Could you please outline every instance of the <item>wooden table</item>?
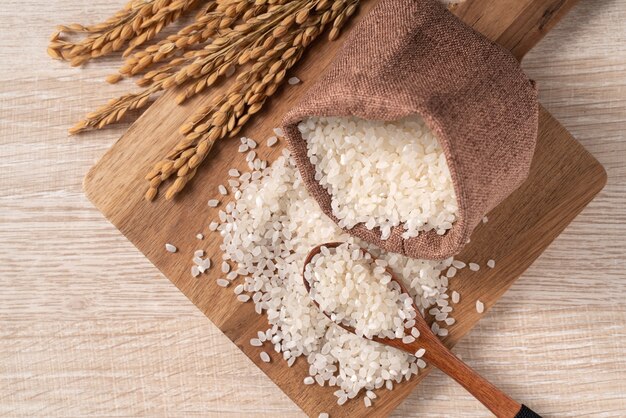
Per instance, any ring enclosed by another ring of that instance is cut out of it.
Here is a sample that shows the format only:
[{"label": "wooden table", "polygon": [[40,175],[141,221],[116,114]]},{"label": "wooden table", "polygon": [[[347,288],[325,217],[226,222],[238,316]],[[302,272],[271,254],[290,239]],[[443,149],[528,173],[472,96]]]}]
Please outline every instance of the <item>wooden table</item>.
[{"label": "wooden table", "polygon": [[[91,165],[123,133],[123,126],[78,137],[66,137],[66,128],[91,108],[128,89],[128,85],[108,86],[102,79],[114,70],[117,60],[109,59],[80,70],[49,60],[45,52],[47,37],[56,23],[98,19],[116,10],[122,2],[101,0],[52,0],[48,2],[5,0],[0,15],[0,270],[0,416],[41,417],[70,416],[302,416],[302,412],[212,325],[203,315],[92,207],[81,191],[82,178]],[[619,0],[581,2],[525,59],[524,68],[539,82],[542,103],[606,167],[609,177],[607,187],[455,349],[465,360],[512,396],[527,402],[547,416],[624,416],[626,412],[626,259],[626,26],[626,2]],[[397,411],[394,416],[459,417],[489,416],[485,409],[443,374],[435,371]]]}]

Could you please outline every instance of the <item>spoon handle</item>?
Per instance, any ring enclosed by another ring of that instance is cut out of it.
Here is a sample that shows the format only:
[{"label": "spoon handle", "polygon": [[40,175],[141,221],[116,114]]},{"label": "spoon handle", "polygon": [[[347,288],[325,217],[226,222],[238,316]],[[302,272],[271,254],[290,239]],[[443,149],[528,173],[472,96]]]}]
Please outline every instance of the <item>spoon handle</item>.
[{"label": "spoon handle", "polygon": [[541,418],[541,416],[536,413],[526,406],[522,404],[520,409],[514,418]]},{"label": "spoon handle", "polygon": [[458,358],[446,347],[436,339],[429,342],[438,347],[433,347],[424,354],[424,359],[454,379],[460,384],[471,394],[499,418],[542,418],[527,407],[517,402],[504,393]]}]

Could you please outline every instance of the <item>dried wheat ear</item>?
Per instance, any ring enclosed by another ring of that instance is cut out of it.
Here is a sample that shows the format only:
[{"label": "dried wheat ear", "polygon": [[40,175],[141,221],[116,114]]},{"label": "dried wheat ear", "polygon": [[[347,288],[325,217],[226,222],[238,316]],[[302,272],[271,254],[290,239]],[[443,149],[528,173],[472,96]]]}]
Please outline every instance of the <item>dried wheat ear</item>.
[{"label": "dried wheat ear", "polygon": [[[285,75],[298,61],[310,43],[327,29],[330,41],[336,39],[344,25],[356,11],[359,0],[147,0],[130,0],[126,6],[104,22],[89,26],[75,24],[58,26],[50,41],[48,52],[53,58],[68,61],[74,66],[82,65],[95,58],[123,50],[124,62],[117,73],[107,77],[107,81],[115,83],[127,77],[138,77],[136,82],[143,90],[116,98],[87,115],[69,130],[71,135],[91,129],[98,129],[121,120],[131,111],[145,108],[165,90],[177,88],[177,103],[204,93],[220,79],[234,78],[223,94],[196,110],[180,128],[181,139],[147,174],[148,189],[145,198],[153,201],[164,182],[171,182],[164,196],[170,200],[189,183],[217,140],[237,135],[243,126],[288,79]],[[193,10],[197,12],[194,20],[174,34],[158,39],[162,30]]]}]

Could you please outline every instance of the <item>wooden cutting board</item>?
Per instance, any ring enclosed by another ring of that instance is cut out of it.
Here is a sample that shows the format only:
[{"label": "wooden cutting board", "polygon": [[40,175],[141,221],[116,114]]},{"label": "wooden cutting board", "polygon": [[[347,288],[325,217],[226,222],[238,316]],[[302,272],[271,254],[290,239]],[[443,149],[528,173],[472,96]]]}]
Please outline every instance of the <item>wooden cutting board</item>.
[{"label": "wooden cutting board", "polygon": [[[174,283],[195,305],[297,404],[311,417],[327,411],[332,416],[386,416],[402,401],[428,372],[396,386],[393,391],[379,390],[373,408],[365,409],[361,398],[338,407],[332,389],[315,385],[305,386],[302,382],[308,371],[307,360],[300,358],[291,369],[271,347],[252,347],[248,341],[268,326],[265,316],[256,315],[252,303],[242,304],[236,301],[232,289],[218,287],[214,281],[220,276],[218,267],[196,280],[190,276],[192,254],[197,249],[204,249],[214,262],[221,260],[220,237],[208,231],[209,221],[217,219],[217,209],[209,208],[206,201],[218,197],[217,186],[226,182],[228,168],[247,170],[243,155],[237,152],[238,140],[225,140],[218,144],[190,186],[173,203],[162,199],[150,204],[143,199],[146,185],[144,175],[179,139],[177,129],[194,107],[209,100],[211,96],[199,97],[182,106],[177,106],[172,99],[176,92],[168,92],[147,110],[89,172],[84,183],[86,194],[108,219]],[[488,310],[512,284],[606,184],[606,174],[603,168],[545,109],[541,108],[539,139],[529,178],[520,189],[489,214],[489,222],[479,226],[472,237],[471,244],[456,258],[478,262],[484,266],[488,259],[496,259],[495,269],[482,268],[478,273],[463,269],[451,280],[450,289],[458,291],[462,296],[452,315],[457,319],[444,343],[452,347],[481,319],[475,308],[476,299],[481,299]],[[511,50],[520,60],[576,1],[574,0],[468,0],[453,9],[455,14],[474,28]],[[278,156],[284,143],[271,148],[265,147],[265,140],[279,124],[282,116],[325,69],[342,43],[341,39],[333,43],[317,42],[291,74],[304,81],[301,85],[284,87],[242,133],[260,143],[258,156],[272,161]],[[361,10],[352,25],[370,9],[377,0],[362,0]],[[174,243],[180,250],[174,255],[163,250],[166,242]],[[272,363],[260,362],[259,354],[263,349],[271,354]],[[194,236],[202,232],[206,238],[201,241]]]}]

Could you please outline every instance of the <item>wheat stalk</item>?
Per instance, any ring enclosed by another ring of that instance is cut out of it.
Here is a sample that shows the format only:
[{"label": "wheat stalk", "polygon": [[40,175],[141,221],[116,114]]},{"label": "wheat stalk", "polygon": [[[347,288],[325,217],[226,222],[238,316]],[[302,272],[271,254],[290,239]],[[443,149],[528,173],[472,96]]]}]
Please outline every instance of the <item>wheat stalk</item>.
[{"label": "wheat stalk", "polygon": [[176,80],[179,85],[190,79],[195,79],[190,83],[188,83],[186,89],[176,97],[177,103],[181,103],[213,85],[220,77],[232,75],[238,66],[242,65],[255,58],[265,50],[271,48],[276,40],[285,34],[293,24],[295,20],[294,11],[298,10],[302,2],[295,1],[276,8],[271,12],[255,17],[235,27],[232,31],[217,39],[205,49],[207,55],[197,58],[192,64],[179,71]]},{"label": "wheat stalk", "polygon": [[[249,119],[262,108],[268,98],[272,96],[286,76],[286,72],[297,62],[306,48],[324,29],[327,24],[333,22],[333,28],[339,30],[346,20],[354,11],[355,1],[340,1],[332,2],[323,0],[315,3],[315,7],[303,9],[299,7],[291,11],[288,17],[284,17],[280,25],[274,26],[271,35],[273,47],[267,48],[250,70],[241,73],[225,95],[216,96],[210,103],[197,111],[181,126],[180,131],[184,136],[165,159],[158,162],[146,177],[149,184],[145,197],[149,201],[155,198],[162,183],[171,178],[176,177],[164,196],[170,200],[184,188],[195,175],[199,166],[205,159],[216,141],[226,136],[235,136]],[[287,30],[295,23],[299,23],[297,29],[291,31]]]},{"label": "wheat stalk", "polygon": [[[69,130],[73,134],[89,129],[98,129],[121,120],[129,111],[143,108],[164,90],[179,88],[176,101],[180,103],[205,91],[219,80],[239,73],[224,95],[218,95],[191,115],[180,128],[182,138],[146,177],[149,183],[146,199],[154,199],[163,183],[172,181],[164,196],[170,200],[190,182],[218,139],[237,135],[246,122],[263,107],[284,80],[288,70],[293,67],[313,40],[329,27],[329,40],[337,39],[342,27],[355,12],[359,0],[130,0],[126,6],[104,22],[90,26],[74,25],[60,26],[51,37],[48,53],[54,58],[70,61],[70,65],[80,65],[94,58],[124,49],[125,61],[116,74],[106,77],[112,84],[124,78],[142,74],[136,83],[144,89],[114,99],[92,112]],[[199,6],[200,10],[193,21],[174,34],[149,44],[165,26],[180,18],[185,12]],[[80,41],[65,40],[63,34],[84,34]]]},{"label": "wheat stalk", "polygon": [[159,85],[156,84],[141,92],[132,94],[128,94],[115,99],[110,100],[107,104],[86,115],[85,119],[80,121],[67,131],[72,135],[81,132],[90,128],[99,129],[107,125],[120,121],[128,111],[140,109],[148,105],[153,94],[159,90]]},{"label": "wheat stalk", "polygon": [[[197,0],[130,0],[125,7],[105,22],[91,26],[83,26],[79,24],[65,25],[58,26],[56,32],[52,35],[48,49],[49,55],[54,58],[70,61],[72,66],[79,66],[94,58],[116,51],[128,46],[124,54],[128,55],[134,48],[151,39],[170,23],[179,18],[183,12],[197,5]],[[83,33],[89,35],[77,42],[66,40],[60,36],[64,33],[70,34]]]},{"label": "wheat stalk", "polygon": [[[228,27],[241,16],[248,1],[244,0],[225,8],[223,12],[215,2],[209,2],[202,13],[198,14],[194,22],[172,35],[154,45],[150,45],[142,51],[136,53],[127,58],[124,64],[119,70],[120,74],[130,76],[140,73],[154,64],[177,55],[190,48],[206,41],[220,30]],[[214,10],[217,6],[218,10]]]},{"label": "wheat stalk", "polygon": [[119,122],[128,111],[143,108],[161,91],[177,87],[188,82],[188,87],[175,99],[180,103],[214,84],[220,77],[232,75],[238,64],[258,55],[269,43],[265,41],[270,35],[284,34],[290,25],[288,17],[310,0],[296,0],[277,6],[267,13],[251,18],[246,22],[224,30],[223,35],[217,38],[200,50],[190,51],[182,57],[178,57],[154,71],[147,73],[138,83],[143,86],[150,85],[145,89],[135,94],[128,94],[113,100],[88,115],[69,130],[71,135],[90,129],[99,129],[109,124]]}]

